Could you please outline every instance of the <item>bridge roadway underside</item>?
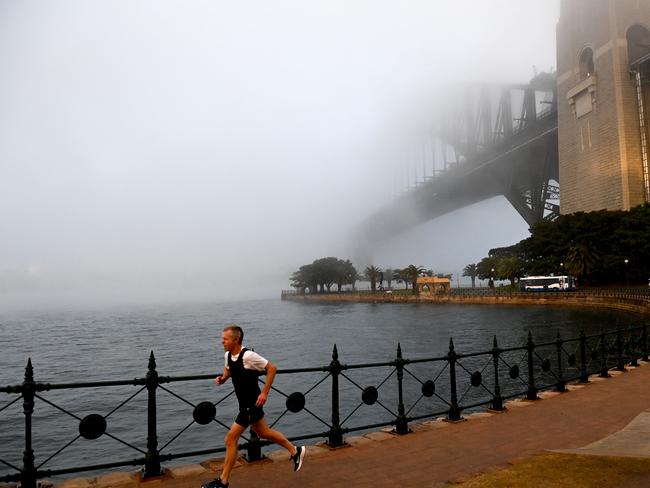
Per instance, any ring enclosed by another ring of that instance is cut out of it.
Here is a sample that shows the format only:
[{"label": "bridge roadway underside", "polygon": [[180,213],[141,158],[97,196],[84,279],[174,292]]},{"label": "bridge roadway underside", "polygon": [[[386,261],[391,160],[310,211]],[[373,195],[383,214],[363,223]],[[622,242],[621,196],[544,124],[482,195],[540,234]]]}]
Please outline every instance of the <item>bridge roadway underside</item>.
[{"label": "bridge roadway underside", "polygon": [[418,225],[459,209],[499,195],[504,195],[530,226],[543,218],[545,210],[549,210],[549,180],[559,180],[557,125],[557,114],[553,112],[503,141],[480,152],[432,181],[422,184],[399,197],[388,207],[371,216],[363,225],[362,234],[369,243],[385,240]]}]

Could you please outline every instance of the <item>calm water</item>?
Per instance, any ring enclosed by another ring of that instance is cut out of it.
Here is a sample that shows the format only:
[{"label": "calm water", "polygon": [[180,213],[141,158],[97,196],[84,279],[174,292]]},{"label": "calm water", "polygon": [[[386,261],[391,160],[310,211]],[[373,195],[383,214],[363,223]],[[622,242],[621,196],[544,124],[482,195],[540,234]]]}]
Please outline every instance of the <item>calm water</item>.
[{"label": "calm water", "polygon": [[[444,355],[452,336],[458,353],[490,349],[495,334],[501,347],[523,345],[530,330],[538,343],[554,339],[558,329],[564,338],[575,337],[582,328],[589,334],[620,326],[641,325],[640,317],[615,312],[558,308],[455,305],[369,304],[312,304],[272,300],[198,305],[114,308],[101,310],[77,310],[0,314],[0,340],[3,345],[0,372],[0,385],[21,383],[28,356],[32,358],[36,381],[55,383],[126,379],[145,376],[150,350],[154,350],[159,374],[172,376],[217,373],[223,366],[223,352],[218,341],[223,325],[236,322],[246,330],[245,344],[275,362],[281,369],[323,366],[330,362],[334,343],[344,364],[393,360],[398,341],[405,357],[411,359]],[[93,442],[80,438],[42,467],[51,469],[139,457],[146,446],[146,395],[142,393],[109,417],[109,432],[123,442],[105,437]],[[173,439],[191,420],[191,406],[174,396],[159,389],[159,447],[172,440],[165,453],[221,447],[225,428],[216,424],[204,427],[195,425]],[[37,399],[34,423],[36,460],[38,465],[78,435],[78,420],[53,406]],[[109,413],[136,392],[138,387],[111,388],[44,392],[41,396],[79,418],[91,413]],[[24,442],[21,401],[0,412],[0,459],[20,467]],[[328,430],[316,416],[328,421],[328,383],[308,395],[308,406],[315,416],[302,413],[280,419],[276,426],[290,435]],[[232,386],[215,387],[210,381],[165,384],[169,390],[193,404],[206,400],[215,401],[227,396]],[[279,390],[287,393],[311,389],[323,376],[279,375],[275,382]],[[275,391],[266,411],[269,419],[283,411],[284,396]],[[228,426],[233,417],[232,397],[218,405],[218,416]],[[358,383],[379,384],[382,372],[372,379],[367,371],[349,379]],[[16,396],[1,394],[0,410]],[[439,371],[413,371],[417,374],[435,376]],[[13,472],[0,462],[0,475]],[[351,410],[351,422],[364,413]],[[348,381],[341,393],[356,389]],[[356,426],[364,423],[360,416]]]}]

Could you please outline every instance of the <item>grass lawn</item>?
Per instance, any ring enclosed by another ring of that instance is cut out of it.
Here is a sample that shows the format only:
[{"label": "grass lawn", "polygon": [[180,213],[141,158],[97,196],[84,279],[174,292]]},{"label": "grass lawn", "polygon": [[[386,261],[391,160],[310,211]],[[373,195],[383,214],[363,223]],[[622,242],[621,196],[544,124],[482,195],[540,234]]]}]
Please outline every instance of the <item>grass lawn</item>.
[{"label": "grass lawn", "polygon": [[554,453],[546,453],[515,463],[510,467],[490,473],[477,476],[453,485],[465,488],[500,488],[531,487],[558,488],[562,487],[583,488],[597,488],[612,487],[637,488],[650,487],[650,458],[634,458],[590,456]]}]

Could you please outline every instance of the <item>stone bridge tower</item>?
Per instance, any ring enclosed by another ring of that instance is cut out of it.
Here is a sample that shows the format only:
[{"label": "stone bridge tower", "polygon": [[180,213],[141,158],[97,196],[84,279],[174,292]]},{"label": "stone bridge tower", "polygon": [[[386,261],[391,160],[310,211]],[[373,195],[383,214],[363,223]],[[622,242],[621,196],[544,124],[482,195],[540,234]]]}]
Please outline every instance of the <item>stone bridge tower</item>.
[{"label": "stone bridge tower", "polygon": [[650,200],[650,186],[648,173],[650,141],[650,0],[561,0],[561,11],[557,31],[557,41],[559,172],[561,193],[560,208],[563,214],[604,209],[613,210],[626,210]]}]

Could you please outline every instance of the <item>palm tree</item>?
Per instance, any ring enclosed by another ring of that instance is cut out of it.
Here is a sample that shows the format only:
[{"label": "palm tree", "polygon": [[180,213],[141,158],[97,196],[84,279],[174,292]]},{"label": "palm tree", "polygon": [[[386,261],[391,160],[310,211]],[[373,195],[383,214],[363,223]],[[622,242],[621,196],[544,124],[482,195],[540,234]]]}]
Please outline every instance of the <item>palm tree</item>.
[{"label": "palm tree", "polygon": [[419,275],[425,271],[424,267],[414,265],[410,264],[403,270],[406,278],[412,285],[414,293],[416,289],[416,282]]},{"label": "palm tree", "polygon": [[408,280],[406,277],[403,269],[396,269],[394,270],[393,271],[393,279],[398,283],[404,283],[405,285],[405,289],[408,288]]},{"label": "palm tree", "polygon": [[382,272],[381,268],[371,265],[364,270],[364,274],[366,278],[370,281],[371,289],[372,293],[376,291],[376,286],[377,280],[380,276]]},{"label": "palm tree", "polygon": [[472,285],[472,288],[475,288],[475,283],[478,273],[478,269],[477,264],[474,263],[466,265],[463,271],[463,276],[470,277]]},{"label": "palm tree", "polygon": [[575,277],[582,280],[583,284],[587,286],[590,269],[595,263],[598,258],[598,255],[595,249],[590,245],[582,243],[570,247],[567,254],[566,267],[571,274]]}]

